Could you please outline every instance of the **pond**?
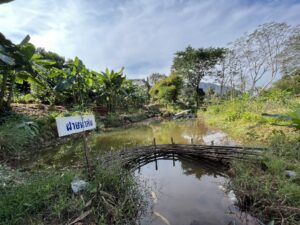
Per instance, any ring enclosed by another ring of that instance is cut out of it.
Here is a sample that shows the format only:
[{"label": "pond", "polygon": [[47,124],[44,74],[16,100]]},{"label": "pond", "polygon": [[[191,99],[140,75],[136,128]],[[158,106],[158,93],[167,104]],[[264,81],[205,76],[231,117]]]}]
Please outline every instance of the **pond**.
[{"label": "pond", "polygon": [[234,205],[236,201],[234,193],[226,191],[223,185],[227,180],[220,172],[217,167],[213,170],[212,166],[204,162],[198,162],[185,159],[180,159],[175,162],[171,160],[157,160],[157,169],[154,161],[144,166],[135,172],[135,174],[141,186],[145,185],[149,191],[148,201],[149,201],[147,212],[141,219],[140,224],[143,225],[153,224],[158,225],[219,225],[223,224],[228,225],[249,225],[260,224],[255,219],[248,214],[242,212]]},{"label": "pond", "polygon": [[[208,166],[208,164],[200,161],[192,161],[185,159],[179,158],[175,161],[169,160],[159,160],[157,164],[158,169],[156,170],[156,164],[153,162],[147,164],[135,172],[136,176],[141,188],[146,186],[150,197],[147,212],[141,219],[140,223],[143,225],[152,224],[193,225],[226,224],[234,224],[238,225],[247,224],[256,224],[255,219],[250,216],[242,212],[235,206],[234,193],[225,191],[223,186],[227,179],[219,168]],[[119,128],[104,132],[89,135],[88,142],[91,149],[90,156],[93,159],[106,152],[144,145],[152,145],[154,137],[157,144],[166,144],[171,143],[171,137],[178,144],[187,144],[192,142],[196,144],[235,145],[237,144],[225,134],[215,129],[208,128],[203,120],[199,119],[175,121],[174,120],[159,122],[150,122],[146,124],[135,125],[127,128]],[[79,139],[78,141],[71,141],[65,144],[52,149],[35,157],[35,166],[44,167],[75,167],[83,162],[84,157],[82,144]]]},{"label": "pond", "polygon": [[[153,143],[153,138],[155,138],[157,144],[167,144],[171,143],[171,136],[176,144],[189,144],[193,139],[193,143],[198,144],[211,144],[212,142],[216,145],[235,145],[236,143],[230,139],[227,135],[217,130],[208,128],[203,120],[199,119],[193,119],[191,120],[174,120],[159,122],[150,122],[146,124],[141,124],[126,128],[117,128],[109,131],[93,134],[88,137],[88,142],[91,149],[91,158],[95,158],[108,151],[112,151],[127,148],[144,145],[149,145]],[[34,161],[35,166],[45,167],[52,166],[59,167],[77,165],[77,162],[83,162],[83,148],[81,140],[69,142],[35,156],[30,160],[30,164]]]}]

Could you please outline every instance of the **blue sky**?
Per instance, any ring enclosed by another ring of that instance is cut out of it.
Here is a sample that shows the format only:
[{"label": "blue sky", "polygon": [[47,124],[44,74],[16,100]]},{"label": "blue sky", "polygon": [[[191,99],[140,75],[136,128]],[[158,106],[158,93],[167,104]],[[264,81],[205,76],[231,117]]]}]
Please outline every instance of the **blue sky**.
[{"label": "blue sky", "polygon": [[16,43],[20,42],[25,35],[30,34],[32,43],[39,47],[43,47],[48,50],[56,52],[68,58],[79,56],[89,68],[96,70],[103,70],[107,67],[116,70],[124,66],[127,76],[131,78],[139,78],[144,77],[154,72],[169,73],[174,53],[190,45],[194,47],[226,46],[228,42],[233,41],[245,32],[253,30],[258,25],[269,21],[286,22],[291,25],[300,24],[300,1],[292,0],[246,0],[127,0],[15,0],[14,2],[0,5],[0,31]]}]

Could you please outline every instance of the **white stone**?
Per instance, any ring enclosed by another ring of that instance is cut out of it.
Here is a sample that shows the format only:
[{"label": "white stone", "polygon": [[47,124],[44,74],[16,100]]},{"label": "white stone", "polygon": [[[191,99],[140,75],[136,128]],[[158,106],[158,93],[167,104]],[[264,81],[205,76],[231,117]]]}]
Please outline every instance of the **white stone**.
[{"label": "white stone", "polygon": [[297,175],[298,174],[294,171],[290,170],[287,170],[285,171],[287,176],[290,177],[296,177]]},{"label": "white stone", "polygon": [[237,202],[237,199],[235,194],[233,190],[230,190],[227,195],[230,200],[233,204]]},{"label": "white stone", "polygon": [[72,182],[71,185],[72,190],[75,194],[86,189],[88,185],[88,183],[83,180],[76,180]]}]

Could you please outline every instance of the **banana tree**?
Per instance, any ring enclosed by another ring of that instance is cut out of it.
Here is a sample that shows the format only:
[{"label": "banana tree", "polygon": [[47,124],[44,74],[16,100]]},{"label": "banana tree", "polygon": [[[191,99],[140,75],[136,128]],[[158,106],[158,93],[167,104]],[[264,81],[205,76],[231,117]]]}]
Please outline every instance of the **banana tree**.
[{"label": "banana tree", "polygon": [[[24,40],[18,45],[13,44],[10,40],[6,39],[4,35],[0,33],[0,71],[2,75],[2,80],[0,96],[0,111],[4,111],[5,104],[9,108],[9,103],[12,95],[11,93],[16,77],[16,73],[22,70],[30,70],[29,60],[33,55],[35,50],[33,45],[29,44],[28,42],[30,38],[29,36],[26,36]],[[7,101],[5,102],[5,97]]]},{"label": "banana tree", "polygon": [[92,74],[90,72],[83,63],[78,57],[75,57],[75,59],[70,61],[66,64],[65,69],[51,74],[51,78],[58,77],[62,78],[60,82],[54,87],[54,90],[58,93],[69,93],[73,94],[74,99],[76,99],[76,103],[82,106],[82,108],[85,104],[84,101],[84,97],[92,86],[93,84]]},{"label": "banana tree", "polygon": [[0,95],[0,112],[10,108],[10,104],[13,94],[13,89],[16,82],[21,83],[27,81],[30,83],[35,83],[42,86],[46,86],[46,82],[44,82],[45,74],[47,74],[47,70],[45,66],[54,64],[48,60],[43,60],[39,59],[39,56],[35,54],[35,46],[29,43],[30,37],[27,35],[21,43],[17,45],[13,44],[10,40],[6,39],[4,35],[0,32],[0,74],[2,75],[2,79]]},{"label": "banana tree", "polygon": [[106,69],[105,72],[103,72],[99,73],[94,71],[92,72],[94,75],[94,79],[96,79],[99,84],[99,86],[102,91],[102,93],[100,93],[100,97],[104,98],[107,105],[110,110],[113,110],[117,104],[119,93],[120,95],[121,88],[123,84],[126,79],[125,75],[123,74],[124,68],[123,66],[120,71],[116,72],[113,70]]}]

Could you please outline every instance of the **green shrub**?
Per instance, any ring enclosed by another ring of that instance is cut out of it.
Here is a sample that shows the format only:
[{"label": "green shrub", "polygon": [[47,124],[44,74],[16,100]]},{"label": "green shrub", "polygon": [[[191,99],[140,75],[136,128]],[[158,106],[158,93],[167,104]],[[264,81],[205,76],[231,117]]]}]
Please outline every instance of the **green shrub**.
[{"label": "green shrub", "polygon": [[159,81],[151,88],[150,93],[151,97],[155,100],[159,100],[161,103],[166,104],[172,103],[176,102],[178,97],[182,82],[181,78],[173,72],[171,75]]},{"label": "green shrub", "polygon": [[226,115],[225,121],[232,122],[237,120],[241,118],[241,116],[239,112],[227,112],[227,117]]},{"label": "green shrub", "polygon": [[14,99],[15,102],[20,103],[40,103],[39,99],[35,98],[32,94],[27,94],[25,95],[21,95]]},{"label": "green shrub", "polygon": [[24,116],[12,114],[11,116],[6,117],[6,121],[1,124],[0,134],[0,147],[2,155],[4,154],[13,155],[17,153],[19,154],[25,145],[28,145],[39,133],[39,124],[35,122],[32,118]]},{"label": "green shrub", "polygon": [[284,160],[276,158],[271,158],[273,159],[269,159],[266,163],[268,170],[271,174],[283,174],[284,171],[286,166],[286,162]]},{"label": "green shrub", "polygon": [[262,117],[251,112],[245,112],[241,115],[241,119],[245,121],[254,122],[259,121],[261,118]]}]

